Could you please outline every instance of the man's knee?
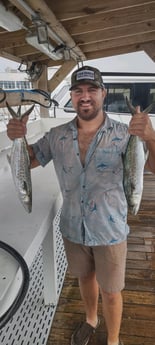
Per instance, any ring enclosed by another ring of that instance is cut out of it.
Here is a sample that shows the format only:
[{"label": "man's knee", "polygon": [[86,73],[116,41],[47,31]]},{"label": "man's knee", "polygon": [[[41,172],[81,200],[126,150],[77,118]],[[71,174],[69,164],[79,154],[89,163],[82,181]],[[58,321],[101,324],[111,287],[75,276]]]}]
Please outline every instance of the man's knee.
[{"label": "man's knee", "polygon": [[100,289],[101,293],[102,300],[106,302],[111,305],[115,305],[118,301],[118,300],[122,299],[122,295],[121,292],[106,292],[102,290],[104,289]]}]

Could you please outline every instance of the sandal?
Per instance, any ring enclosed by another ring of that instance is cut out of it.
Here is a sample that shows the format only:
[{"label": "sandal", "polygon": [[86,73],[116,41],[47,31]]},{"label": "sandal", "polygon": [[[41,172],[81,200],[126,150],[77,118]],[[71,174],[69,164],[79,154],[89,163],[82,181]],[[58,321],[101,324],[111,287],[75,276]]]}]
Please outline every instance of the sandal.
[{"label": "sandal", "polygon": [[92,326],[86,322],[81,322],[77,327],[72,335],[71,340],[71,345],[87,345],[91,337],[95,332],[100,323],[98,319],[98,322],[96,327],[94,327]]}]

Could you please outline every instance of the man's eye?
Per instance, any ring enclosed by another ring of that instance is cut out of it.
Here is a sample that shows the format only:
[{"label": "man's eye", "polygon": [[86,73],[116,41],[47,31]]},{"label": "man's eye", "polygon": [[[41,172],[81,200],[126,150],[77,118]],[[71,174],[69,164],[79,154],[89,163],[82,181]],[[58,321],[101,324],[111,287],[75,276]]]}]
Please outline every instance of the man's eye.
[{"label": "man's eye", "polygon": [[91,88],[90,91],[92,92],[96,92],[97,91],[96,88]]}]

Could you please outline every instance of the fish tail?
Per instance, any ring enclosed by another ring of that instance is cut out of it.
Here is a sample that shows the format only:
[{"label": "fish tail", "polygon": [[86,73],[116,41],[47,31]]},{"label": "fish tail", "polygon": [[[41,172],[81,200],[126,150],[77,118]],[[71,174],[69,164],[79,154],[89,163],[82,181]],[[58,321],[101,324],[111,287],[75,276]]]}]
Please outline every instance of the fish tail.
[{"label": "fish tail", "polygon": [[17,119],[18,117],[17,113],[11,108],[7,101],[6,100],[6,105],[8,109],[8,110],[12,117]]}]

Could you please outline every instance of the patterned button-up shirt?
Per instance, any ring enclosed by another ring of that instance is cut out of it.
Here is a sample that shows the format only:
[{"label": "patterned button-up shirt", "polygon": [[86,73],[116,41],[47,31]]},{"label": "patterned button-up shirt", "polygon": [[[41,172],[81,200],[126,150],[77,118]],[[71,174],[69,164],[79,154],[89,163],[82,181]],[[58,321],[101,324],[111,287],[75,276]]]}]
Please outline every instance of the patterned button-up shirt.
[{"label": "patterned button-up shirt", "polygon": [[41,165],[44,166],[51,160],[53,160],[60,186],[63,198],[63,202],[60,220],[60,228],[62,233],[68,240],[90,246],[101,245],[110,245],[119,243],[125,240],[129,231],[127,223],[127,204],[123,187],[123,169],[122,156],[126,149],[129,138],[128,129],[127,125],[113,120],[106,116],[104,124],[100,127],[92,141],[86,154],[84,167],[81,163],[78,141],[78,135],[76,122],[76,118],[66,124],[53,128],[41,139],[33,145],[34,152]]}]

